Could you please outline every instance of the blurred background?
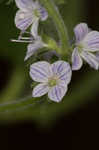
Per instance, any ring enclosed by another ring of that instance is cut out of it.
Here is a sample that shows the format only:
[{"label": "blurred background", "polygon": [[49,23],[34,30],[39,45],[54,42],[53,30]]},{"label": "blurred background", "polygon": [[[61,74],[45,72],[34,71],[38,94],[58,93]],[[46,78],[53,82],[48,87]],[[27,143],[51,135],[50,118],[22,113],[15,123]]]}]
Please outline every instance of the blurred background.
[{"label": "blurred background", "polygon": [[[84,65],[82,69],[77,72],[73,72],[72,82],[69,86],[69,90],[62,102],[58,104],[49,102],[44,102],[46,101],[46,97],[39,99],[33,101],[30,94],[32,90],[30,86],[31,80],[28,74],[28,69],[27,64],[24,63],[24,57],[26,53],[26,44],[14,43],[11,42],[10,39],[16,39],[19,33],[14,24],[14,17],[17,9],[14,3],[10,5],[5,5],[5,3],[0,3],[0,19],[1,17],[0,26],[0,145],[3,146],[2,149],[28,149],[34,148],[39,149],[56,149],[58,148],[63,149],[76,150],[80,149],[81,150],[85,149],[89,150],[91,148],[98,149],[99,137],[98,139],[99,131],[99,71],[93,71],[88,65]],[[97,0],[92,1],[88,0],[66,0],[66,3],[63,5],[59,5],[60,12],[69,30],[69,34],[72,41],[73,33],[73,29],[76,24],[82,22],[88,23],[89,27],[93,29],[99,31],[99,1]],[[45,30],[48,30],[49,34],[53,36],[53,25],[48,28],[47,29],[47,25]]]}]

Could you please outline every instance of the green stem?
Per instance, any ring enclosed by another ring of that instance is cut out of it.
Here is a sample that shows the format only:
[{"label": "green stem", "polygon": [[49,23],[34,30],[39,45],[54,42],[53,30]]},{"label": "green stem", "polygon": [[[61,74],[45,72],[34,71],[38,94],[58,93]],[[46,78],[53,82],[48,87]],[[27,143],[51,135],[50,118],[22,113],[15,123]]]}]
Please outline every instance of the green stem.
[{"label": "green stem", "polygon": [[12,77],[7,86],[1,94],[0,97],[1,103],[12,101],[17,98],[18,95],[19,97],[19,93],[20,94],[22,89],[24,88],[24,84],[26,79],[25,80],[24,71],[23,73],[20,67],[20,69],[18,68],[17,67],[13,73]]},{"label": "green stem", "polygon": [[59,35],[61,42],[61,48],[65,54],[68,53],[69,48],[70,48],[68,36],[67,29],[61,16],[53,1],[51,0],[43,0],[41,1],[44,6],[47,10],[49,14],[49,16],[51,16],[59,34]]}]

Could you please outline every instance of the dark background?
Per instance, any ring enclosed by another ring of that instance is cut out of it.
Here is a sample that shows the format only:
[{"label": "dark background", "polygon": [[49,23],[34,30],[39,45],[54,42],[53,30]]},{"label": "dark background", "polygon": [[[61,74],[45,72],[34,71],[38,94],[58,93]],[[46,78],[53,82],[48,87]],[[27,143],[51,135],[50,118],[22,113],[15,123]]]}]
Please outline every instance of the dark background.
[{"label": "dark background", "polygon": [[[48,128],[44,127],[44,128],[36,125],[35,122],[31,121],[14,124],[6,124],[0,125],[0,148],[1,150],[6,149],[8,150],[13,149],[28,149],[26,150],[35,149],[56,149],[58,148],[62,150],[63,149],[76,150],[87,150],[92,149],[96,150],[99,149],[99,97],[99,93],[97,93],[93,99],[90,98],[90,102],[86,105],[83,106],[67,116],[65,114],[60,118],[57,121],[53,126]],[[85,6],[85,15],[86,21],[91,27],[96,29],[99,30],[99,1],[97,0],[92,1],[90,0],[85,0],[86,5]],[[0,84],[0,89],[2,89],[4,85],[4,81],[7,82],[7,77],[9,74],[9,69],[14,67],[12,66],[14,65],[8,65],[8,60],[2,58],[2,62],[0,59],[0,66],[2,70],[3,74],[2,76],[2,80]],[[6,76],[5,73],[4,64],[8,70],[6,70]]]}]

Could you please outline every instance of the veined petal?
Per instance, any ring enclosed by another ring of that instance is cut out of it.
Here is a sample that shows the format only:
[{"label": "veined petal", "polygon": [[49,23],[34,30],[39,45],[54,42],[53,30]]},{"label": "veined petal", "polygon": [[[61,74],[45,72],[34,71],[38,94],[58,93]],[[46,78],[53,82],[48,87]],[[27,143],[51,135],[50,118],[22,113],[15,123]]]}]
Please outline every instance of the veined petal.
[{"label": "veined petal", "polygon": [[33,0],[15,0],[17,7],[24,11],[31,10],[33,9]]},{"label": "veined petal", "polygon": [[76,37],[76,41],[77,43],[81,41],[82,39],[83,41],[83,39],[86,35],[87,33],[88,35],[89,30],[87,24],[85,23],[81,23],[79,24],[74,28],[74,32]]},{"label": "veined petal", "polygon": [[45,8],[41,7],[39,8],[40,16],[41,21],[45,21],[48,17],[48,13]]},{"label": "veined petal", "polygon": [[67,82],[66,84],[65,80],[60,80],[60,83],[59,81],[58,86],[67,87]]},{"label": "veined petal", "polygon": [[32,44],[29,44],[27,48],[28,49],[26,55],[25,60],[24,58],[25,61],[35,53],[38,49],[43,48],[44,44],[41,40],[42,39],[40,39],[36,41]]},{"label": "veined petal", "polygon": [[92,32],[88,33],[82,42],[85,52],[86,51],[94,52],[99,51],[99,32],[95,31],[90,31]]},{"label": "veined petal", "polygon": [[32,97],[40,97],[46,94],[47,92],[48,94],[49,88],[45,83],[44,85],[43,83],[38,85],[33,89]]},{"label": "veined petal", "polygon": [[79,53],[77,49],[78,48],[75,48],[72,54],[72,70],[78,70],[82,67],[83,63],[82,58],[81,58]]},{"label": "veined petal", "polygon": [[35,18],[35,22],[34,20],[32,27],[31,28],[31,33],[35,39],[38,37],[38,28],[39,22],[39,18]]},{"label": "veined petal", "polygon": [[96,57],[96,56],[89,52],[84,52],[84,50],[81,54],[82,58],[93,68],[96,70],[98,70],[99,68],[99,63]]},{"label": "veined petal", "polygon": [[17,28],[24,31],[25,30],[33,23],[33,15],[32,17],[31,13],[27,12],[24,12],[20,10],[18,11],[17,12],[15,18],[15,23]]},{"label": "veined petal", "polygon": [[47,82],[49,77],[53,75],[52,74],[51,68],[49,63],[45,61],[38,61],[40,62],[35,63],[30,66],[30,75],[33,80],[37,82]]},{"label": "veined petal", "polygon": [[60,102],[65,95],[68,89],[67,86],[63,87],[65,86],[60,86],[58,85],[54,87],[49,90],[48,95],[49,99],[50,99],[55,102]]},{"label": "veined petal", "polygon": [[66,84],[70,84],[68,83],[70,82],[72,73],[71,68],[69,64],[70,63],[68,63],[64,61],[58,61],[56,62],[51,65],[53,73],[59,76],[60,80],[64,80]]}]

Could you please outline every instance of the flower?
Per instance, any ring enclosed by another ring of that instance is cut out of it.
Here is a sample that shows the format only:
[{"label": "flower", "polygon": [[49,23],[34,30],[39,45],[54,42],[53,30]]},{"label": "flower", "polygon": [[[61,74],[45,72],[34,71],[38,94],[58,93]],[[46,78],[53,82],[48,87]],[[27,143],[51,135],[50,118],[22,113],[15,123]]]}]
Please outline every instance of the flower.
[{"label": "flower", "polygon": [[40,36],[38,36],[37,39],[36,39],[31,43],[28,45],[27,50],[28,48],[24,61],[25,61],[30,57],[37,52],[38,49],[45,47],[47,47],[47,43],[46,45],[42,40]]},{"label": "flower", "polygon": [[86,23],[82,23],[78,24],[74,29],[74,31],[76,38],[76,44],[75,42],[76,47],[75,47],[73,52],[72,55],[72,70],[78,70],[82,67],[83,63],[83,60],[87,62],[91,67],[97,70],[99,69],[99,57],[98,59],[96,55],[99,51],[99,32],[95,31],[91,31],[88,27]]},{"label": "flower", "polygon": [[16,27],[20,29],[23,33],[30,25],[32,25],[31,30],[32,28],[31,32],[32,30],[32,34],[35,38],[38,34],[38,28],[39,20],[44,21],[47,19],[48,15],[48,14],[45,9],[45,8],[42,7],[38,2],[38,1],[33,2],[33,0],[15,0],[16,4],[19,9],[16,14],[15,21]]},{"label": "flower", "polygon": [[50,98],[52,101],[59,102],[61,101],[67,91],[68,87],[68,85],[70,82],[72,73],[71,68],[69,64],[70,63],[68,63],[64,61],[58,61],[52,64],[49,63],[45,61],[40,61],[36,63],[35,63],[30,66],[30,75],[32,79],[33,80],[37,82],[39,82],[39,83],[33,90],[32,96],[35,97],[40,97],[48,93],[49,100]]}]

